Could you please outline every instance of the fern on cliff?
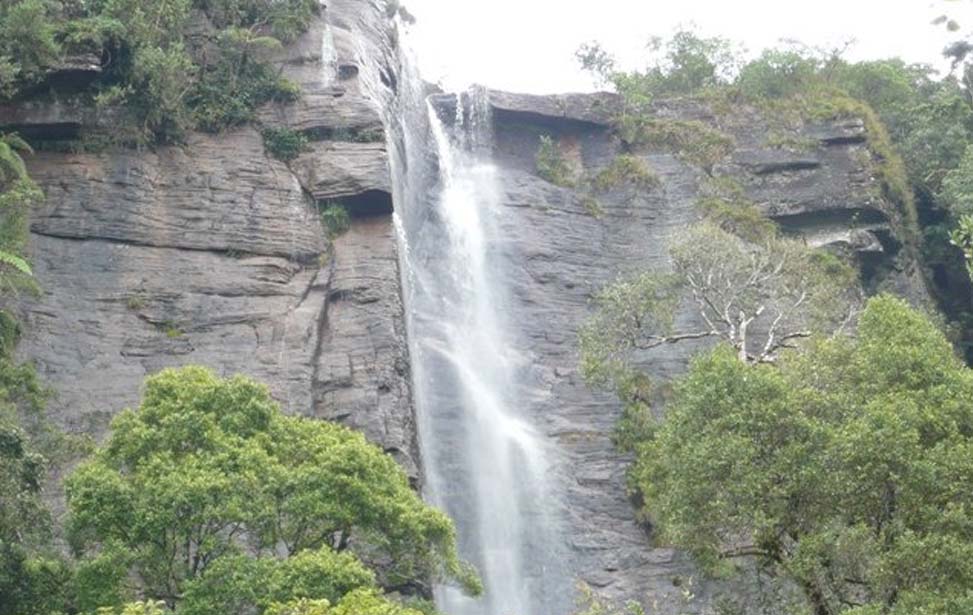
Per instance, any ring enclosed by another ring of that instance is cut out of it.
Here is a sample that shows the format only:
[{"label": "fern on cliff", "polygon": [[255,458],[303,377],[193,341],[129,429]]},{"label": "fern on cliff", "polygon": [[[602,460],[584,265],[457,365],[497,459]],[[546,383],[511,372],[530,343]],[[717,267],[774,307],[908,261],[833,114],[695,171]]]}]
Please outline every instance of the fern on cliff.
[{"label": "fern on cliff", "polygon": [[0,135],[0,186],[7,182],[28,177],[27,171],[21,153],[33,153],[32,147],[16,133],[8,133]]}]

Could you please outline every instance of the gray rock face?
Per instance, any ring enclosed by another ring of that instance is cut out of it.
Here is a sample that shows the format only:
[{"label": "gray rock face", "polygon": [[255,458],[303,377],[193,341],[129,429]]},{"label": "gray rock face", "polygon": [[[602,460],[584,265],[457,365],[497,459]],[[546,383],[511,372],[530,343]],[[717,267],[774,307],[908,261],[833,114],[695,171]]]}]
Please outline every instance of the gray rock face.
[{"label": "gray rock face", "polygon": [[[570,162],[592,174],[608,165],[621,150],[605,125],[589,112],[592,107],[611,108],[611,99],[603,96],[539,99],[493,92],[497,160],[507,211],[503,218],[503,245],[496,248],[509,262],[505,268],[516,297],[510,322],[520,323],[524,352],[533,357],[533,409],[536,419],[559,444],[563,455],[560,468],[571,544],[581,578],[611,599],[637,599],[663,613],[707,612],[724,588],[701,580],[686,556],[670,549],[651,547],[651,529],[636,520],[633,503],[627,497],[624,477],[627,460],[615,450],[609,438],[621,410],[616,399],[587,389],[578,373],[577,330],[590,313],[590,296],[622,273],[669,266],[667,246],[671,234],[702,218],[696,202],[705,174],[664,148],[649,148],[635,152],[660,179],[658,188],[640,192],[623,185],[595,195],[605,214],[594,218],[576,191],[551,185],[532,172],[540,134],[555,137]],[[758,207],[789,230],[818,245],[839,245],[857,254],[870,271],[882,270],[869,284],[891,286],[917,302],[928,298],[920,276],[894,234],[898,213],[881,198],[861,124],[852,122],[793,127],[792,139],[807,144],[797,152],[768,144],[779,139],[764,117],[743,109],[728,118],[716,117],[694,105],[670,103],[660,106],[660,117],[704,120],[733,136],[736,150],[716,167],[716,174],[734,176]],[[702,347],[697,343],[660,348],[644,357],[645,369],[662,381],[683,371],[691,354]],[[676,318],[690,325],[693,312],[687,308]]]},{"label": "gray rock face", "polygon": [[[385,144],[341,141],[365,133],[382,138],[383,83],[366,86],[348,69],[340,82],[328,83],[328,64],[371,66],[361,73],[387,71],[392,25],[378,7],[361,1],[331,4],[298,42],[281,53],[285,73],[300,82],[306,94],[295,105],[269,106],[259,113],[263,125],[289,125],[315,138],[310,152],[288,166],[266,155],[258,130],[246,126],[218,135],[192,134],[185,146],[139,151],[122,149],[100,154],[41,153],[28,160],[31,172],[48,196],[33,217],[31,251],[42,296],[20,302],[26,332],[18,353],[36,362],[43,379],[58,392],[49,409],[61,424],[102,436],[115,412],[138,403],[143,378],[163,368],[193,363],[206,365],[225,375],[244,372],[266,383],[287,412],[339,419],[357,428],[395,455],[414,478],[418,473],[395,237],[388,207],[354,212],[351,231],[330,243],[320,222],[316,200],[389,194],[389,175]],[[104,126],[105,115],[57,102],[5,108],[0,123],[39,139],[71,138],[84,126]],[[327,42],[341,37],[358,44],[338,49]]]},{"label": "gray rock face", "polygon": [[285,165],[264,155],[261,137],[251,128],[243,128],[220,136],[192,135],[184,148],[166,148],[156,152],[119,152],[101,155],[74,155],[42,154],[31,160],[31,172],[48,197],[31,222],[32,232],[43,235],[79,239],[92,238],[179,249],[241,252],[282,256],[304,261],[314,258],[326,248],[321,227],[308,208],[299,183]]},{"label": "gray rock face", "polygon": [[318,201],[361,195],[373,189],[391,194],[389,169],[385,143],[366,143],[325,142],[311,144],[311,151],[302,155],[292,162],[291,167],[303,186]]}]

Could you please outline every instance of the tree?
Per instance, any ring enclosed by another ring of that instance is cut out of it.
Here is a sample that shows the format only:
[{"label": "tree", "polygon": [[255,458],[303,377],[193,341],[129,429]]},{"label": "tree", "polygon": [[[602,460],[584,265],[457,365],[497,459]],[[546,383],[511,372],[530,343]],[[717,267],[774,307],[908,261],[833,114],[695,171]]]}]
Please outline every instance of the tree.
[{"label": "tree", "polygon": [[45,614],[63,608],[63,595],[68,576],[67,568],[50,546],[51,521],[49,512],[42,502],[40,492],[47,464],[46,459],[34,450],[26,433],[7,416],[0,414],[0,615],[14,615]]},{"label": "tree", "polygon": [[582,67],[592,72],[601,80],[616,87],[620,94],[637,90],[647,94],[668,96],[692,94],[728,83],[739,62],[732,44],[725,39],[717,37],[703,37],[692,30],[682,29],[666,40],[654,36],[649,43],[650,61],[645,70],[628,73],[618,70],[615,60],[597,43],[584,44],[577,52],[576,56]]},{"label": "tree", "polygon": [[[673,273],[647,272],[623,278],[601,291],[594,300],[598,310],[580,331],[582,372],[590,384],[613,387],[630,400],[632,383],[639,380],[635,366],[639,356],[651,349],[690,340],[712,338],[729,344],[743,363],[762,363],[775,361],[783,349],[793,347],[798,340],[810,337],[815,330],[831,330],[850,314],[851,301],[847,290],[854,285],[854,271],[831,253],[808,249],[803,243],[769,232],[749,242],[713,223],[703,222],[675,238],[670,252],[673,263]],[[674,330],[673,314],[687,293],[699,322],[698,328]]]},{"label": "tree", "polygon": [[973,373],[954,356],[951,345],[930,321],[897,298],[882,296],[870,300],[862,315],[857,338],[838,337],[814,342],[806,353],[790,355],[775,364],[749,365],[739,360],[735,350],[725,344],[695,359],[687,375],[678,381],[665,421],[645,432],[635,446],[638,456],[630,478],[632,487],[644,496],[644,513],[654,524],[658,539],[688,549],[709,573],[730,574],[737,557],[751,557],[765,570],[797,584],[814,615],[939,614],[966,612],[973,603],[973,489]]},{"label": "tree", "polygon": [[383,586],[412,591],[430,579],[455,580],[473,594],[480,590],[475,574],[457,558],[453,525],[444,514],[425,505],[409,485],[402,468],[358,433],[332,423],[282,414],[265,387],[241,376],[223,380],[201,367],[166,370],[148,380],[140,409],[123,411],[113,422],[112,435],[93,457],[66,480],[72,541],[82,561],[78,570],[85,607],[116,606],[134,592],[187,613],[237,612],[297,598],[336,600],[353,589],[374,587],[375,577],[353,553],[382,563]]},{"label": "tree", "polygon": [[275,603],[266,611],[264,615],[423,615],[421,611],[400,605],[383,598],[373,590],[358,590],[349,594],[337,604],[333,606],[326,600],[312,600],[302,599],[285,603]]}]

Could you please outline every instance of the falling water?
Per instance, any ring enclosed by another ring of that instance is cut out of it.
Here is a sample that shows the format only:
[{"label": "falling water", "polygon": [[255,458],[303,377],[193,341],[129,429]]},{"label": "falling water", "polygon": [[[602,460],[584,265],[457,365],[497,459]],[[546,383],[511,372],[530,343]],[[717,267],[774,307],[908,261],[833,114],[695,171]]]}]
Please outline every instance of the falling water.
[{"label": "falling water", "polygon": [[449,513],[457,525],[461,555],[476,564],[486,586],[485,596],[472,600],[453,587],[437,587],[436,602],[449,615],[562,615],[570,604],[571,588],[551,471],[554,454],[546,437],[534,426],[523,390],[528,358],[520,349],[516,326],[508,320],[511,298],[505,285],[508,262],[500,233],[503,211],[496,167],[492,161],[492,123],[485,93],[477,90],[454,98],[445,123],[417,88],[400,93],[397,147],[392,155],[396,176],[397,215],[403,250],[402,266],[418,422],[426,483],[426,498]]}]

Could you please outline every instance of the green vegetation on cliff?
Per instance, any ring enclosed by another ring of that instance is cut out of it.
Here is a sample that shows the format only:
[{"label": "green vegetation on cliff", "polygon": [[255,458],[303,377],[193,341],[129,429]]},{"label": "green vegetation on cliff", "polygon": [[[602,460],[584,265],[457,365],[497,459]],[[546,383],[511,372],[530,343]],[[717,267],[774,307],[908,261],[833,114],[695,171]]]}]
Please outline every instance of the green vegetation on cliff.
[{"label": "green vegetation on cliff", "polygon": [[27,173],[22,156],[31,153],[30,146],[15,134],[0,134],[0,615],[26,615],[51,612],[59,606],[60,590],[68,573],[66,564],[53,545],[52,518],[41,498],[41,490],[52,460],[59,455],[63,457],[70,448],[47,423],[43,414],[47,393],[40,384],[32,364],[16,362],[14,351],[20,336],[20,324],[12,312],[10,304],[20,292],[35,290],[25,252],[28,235],[28,217],[30,208],[42,198],[42,193]]},{"label": "green vegetation on cliff", "polygon": [[171,142],[179,140],[192,128],[214,131],[252,119],[256,106],[273,99],[293,99],[298,94],[295,86],[283,79],[269,61],[269,54],[304,31],[320,5],[315,0],[163,0],[147,3],[131,0],[99,0],[95,2],[56,2],[52,0],[22,0],[0,3],[0,99],[43,95],[47,76],[73,56],[85,55],[101,65],[102,73],[82,94],[102,106],[123,107],[135,118],[129,134],[119,135],[122,140]]},{"label": "green vegetation on cliff", "polygon": [[[910,65],[898,59],[849,62],[837,51],[825,52],[796,45],[768,50],[748,61],[724,39],[702,37],[692,32],[679,32],[667,41],[656,41],[649,67],[635,71],[622,71],[599,45],[587,45],[577,53],[581,63],[622,95],[623,103],[615,119],[617,135],[632,148],[663,145],[720,180],[719,166],[731,149],[720,147],[720,124],[730,118],[729,111],[754,111],[774,129],[767,146],[802,149],[818,145],[800,140],[800,124],[839,119],[862,120],[870,161],[879,185],[875,195],[894,206],[887,211],[896,234],[911,256],[919,258],[944,310],[965,332],[965,344],[970,347],[973,330],[969,298],[973,290],[963,263],[973,255],[973,192],[964,185],[971,170],[973,143],[973,100],[968,87],[972,70],[966,62],[970,45],[950,46],[958,72],[940,77],[928,66]],[[679,123],[665,116],[665,99],[687,98],[700,108],[704,121]]]}]

